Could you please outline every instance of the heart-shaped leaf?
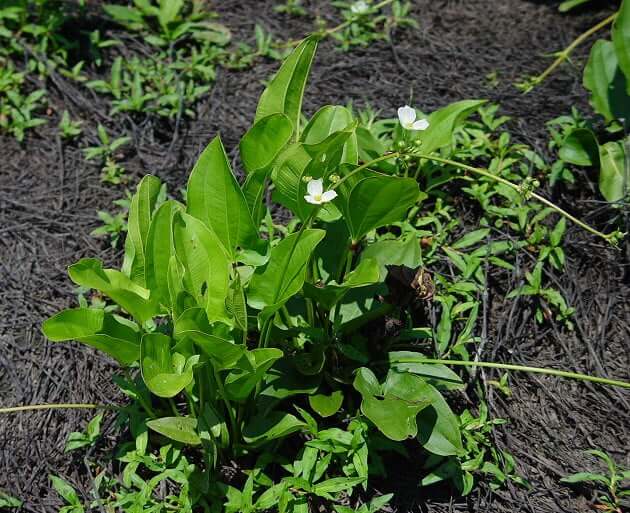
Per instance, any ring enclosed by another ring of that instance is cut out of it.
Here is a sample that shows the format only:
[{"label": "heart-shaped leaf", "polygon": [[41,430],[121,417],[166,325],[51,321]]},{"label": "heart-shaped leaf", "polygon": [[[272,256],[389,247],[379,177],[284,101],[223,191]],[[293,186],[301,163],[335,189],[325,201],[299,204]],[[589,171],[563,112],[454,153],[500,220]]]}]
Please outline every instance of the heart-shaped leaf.
[{"label": "heart-shaped leaf", "polygon": [[335,414],[340,409],[344,398],[342,390],[336,390],[329,395],[321,394],[312,395],[308,398],[311,408],[322,417],[329,417]]}]

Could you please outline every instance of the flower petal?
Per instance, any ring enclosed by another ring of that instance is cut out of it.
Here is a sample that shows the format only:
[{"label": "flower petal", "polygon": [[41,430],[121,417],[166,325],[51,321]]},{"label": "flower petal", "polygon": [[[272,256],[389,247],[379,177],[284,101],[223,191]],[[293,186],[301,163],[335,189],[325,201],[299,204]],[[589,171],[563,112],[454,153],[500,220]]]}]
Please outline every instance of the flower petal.
[{"label": "flower petal", "polygon": [[321,195],[323,192],[323,180],[321,179],[317,179],[313,180],[310,180],[307,185],[307,190],[310,195],[314,196]]},{"label": "flower petal", "polygon": [[404,127],[411,125],[415,121],[416,117],[416,110],[406,104],[405,106],[398,109],[398,117],[401,124]]},{"label": "flower petal", "polygon": [[337,195],[336,191],[332,190],[327,190],[329,191],[324,192],[321,197],[322,198],[322,202],[329,202],[336,198],[338,196]]},{"label": "flower petal", "polygon": [[427,119],[419,119],[413,123],[412,128],[414,130],[425,130],[429,127],[429,123]]},{"label": "flower petal", "polygon": [[311,204],[321,204],[321,201],[317,200],[314,196],[310,195],[305,195],[304,197],[305,201]]}]

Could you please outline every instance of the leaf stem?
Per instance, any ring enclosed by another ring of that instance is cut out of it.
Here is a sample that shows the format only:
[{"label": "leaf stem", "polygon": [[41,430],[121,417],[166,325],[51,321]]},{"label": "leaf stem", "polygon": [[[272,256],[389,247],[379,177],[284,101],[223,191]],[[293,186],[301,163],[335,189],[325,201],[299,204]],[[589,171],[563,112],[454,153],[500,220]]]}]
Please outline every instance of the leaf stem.
[{"label": "leaf stem", "polygon": [[622,381],[579,373],[560,370],[556,369],[517,365],[492,362],[440,359],[408,359],[408,362],[404,358],[395,360],[401,363],[418,363],[437,364],[461,366],[480,367],[492,368],[549,375],[583,381],[587,381],[600,384],[630,389],[630,382],[626,382]]},{"label": "leaf stem", "polygon": [[0,414],[9,413],[16,413],[20,412],[41,410],[60,409],[93,409],[116,410],[121,408],[119,406],[111,405],[105,405],[90,403],[51,403],[49,404],[42,404],[26,405],[0,408]]},{"label": "leaf stem", "polygon": [[[448,159],[426,154],[418,153],[414,153],[415,156],[429,160],[446,164],[486,177],[506,185],[519,192],[522,192],[522,188],[518,185],[508,180],[493,174],[489,171],[471,166]],[[614,238],[615,234],[605,234],[595,229],[567,212],[542,196],[534,192],[530,192],[531,196],[537,200],[555,211],[587,231],[610,242]]]},{"label": "leaf stem", "polygon": [[531,87],[523,92],[527,93],[529,92],[535,87],[544,81],[556,68],[562,64],[579,45],[592,35],[613,22],[618,13],[614,13],[578,36],[574,41],[563,50],[557,53],[557,57],[540,75],[536,76],[531,79]]}]

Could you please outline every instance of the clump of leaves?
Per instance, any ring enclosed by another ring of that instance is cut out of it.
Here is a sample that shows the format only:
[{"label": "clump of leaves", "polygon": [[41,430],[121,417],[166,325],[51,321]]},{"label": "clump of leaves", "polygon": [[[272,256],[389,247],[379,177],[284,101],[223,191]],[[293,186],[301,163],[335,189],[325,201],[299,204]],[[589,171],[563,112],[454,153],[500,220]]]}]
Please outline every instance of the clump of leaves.
[{"label": "clump of leaves", "polygon": [[607,466],[607,473],[591,472],[579,472],[561,479],[561,482],[569,484],[590,483],[598,485],[606,491],[598,496],[598,504],[595,506],[598,511],[602,511],[606,513],[622,513],[626,507],[630,506],[629,500],[625,498],[630,497],[630,488],[624,487],[624,483],[630,483],[630,470],[620,468],[615,462],[611,456],[600,450],[588,450],[586,453],[596,457]]}]

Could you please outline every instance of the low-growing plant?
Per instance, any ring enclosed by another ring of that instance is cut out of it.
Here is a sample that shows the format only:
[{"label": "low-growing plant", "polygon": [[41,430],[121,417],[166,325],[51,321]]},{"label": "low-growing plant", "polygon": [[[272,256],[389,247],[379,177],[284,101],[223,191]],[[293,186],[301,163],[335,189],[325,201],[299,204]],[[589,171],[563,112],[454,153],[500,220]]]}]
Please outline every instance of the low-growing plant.
[{"label": "low-growing plant", "polygon": [[592,483],[604,488],[605,492],[598,496],[598,504],[594,505],[597,510],[607,513],[622,513],[626,507],[630,506],[629,500],[625,498],[630,497],[630,488],[624,486],[624,483],[630,484],[630,470],[624,469],[619,467],[611,456],[600,450],[588,450],[586,453],[596,457],[607,466],[607,473],[593,472],[579,472],[561,479],[561,482],[571,484]]},{"label": "low-growing plant", "polygon": [[[509,479],[517,481],[509,455],[487,449],[492,422],[485,413],[456,415],[446,399],[464,389],[466,380],[445,364],[531,371],[623,386],[622,382],[561,371],[479,361],[469,357],[477,339],[474,328],[485,283],[483,261],[511,267],[498,256],[514,246],[486,242],[492,218],[484,219],[485,227],[456,234],[457,242],[448,245],[458,223],[439,191],[457,180],[465,181],[488,213],[504,214],[474,190],[477,185],[525,210],[513,224],[515,230],[528,230],[527,199],[535,198],[606,240],[617,240],[583,224],[534,192],[534,185],[505,162],[514,150],[503,135],[493,142],[472,125],[462,130],[460,121],[484,104],[475,100],[460,102],[424,117],[409,106],[401,107],[398,119],[373,121],[368,130],[343,106],[325,106],[303,124],[302,98],[319,37],[312,36],[299,43],[261,95],[252,127],[243,135],[238,148],[246,177],[242,185],[236,180],[220,137],[216,137],[201,154],[190,175],[184,202],[159,199],[164,189],[157,176],[145,176],[131,199],[122,269],[106,269],[100,260],[86,257],[68,268],[71,281],[108,299],[106,309],[84,305],[55,314],[43,324],[43,332],[52,341],[78,340],[115,358],[127,373],[115,381],[132,402],[120,410],[120,419],[133,437],[119,461],[125,464],[122,484],[103,474],[98,482],[115,493],[107,505],[124,510],[132,506],[192,511],[196,506],[218,512],[275,511],[307,513],[310,504],[343,511],[373,476],[388,472],[383,452],[405,453],[403,441],[413,442],[418,455],[435,474],[443,463],[460,470],[447,475],[464,493],[470,490],[473,471],[491,475],[497,486]],[[492,149],[487,170],[441,156],[460,137],[457,152],[469,156]],[[274,200],[293,213],[294,220],[280,230],[273,224],[265,192],[272,183]],[[433,275],[424,266],[447,257],[459,271],[449,279]],[[426,309],[431,298],[441,307],[439,322],[427,325]],[[81,507],[61,481],[52,480],[72,509]],[[482,122],[498,127],[493,111],[482,111]],[[157,486],[168,479],[167,498],[155,496]],[[223,468],[236,464],[237,477],[227,480]],[[367,504],[367,511],[377,511],[390,497]],[[537,158],[521,149],[531,163]],[[475,134],[484,142],[477,148]]]}]

